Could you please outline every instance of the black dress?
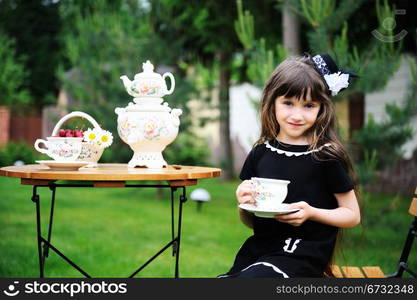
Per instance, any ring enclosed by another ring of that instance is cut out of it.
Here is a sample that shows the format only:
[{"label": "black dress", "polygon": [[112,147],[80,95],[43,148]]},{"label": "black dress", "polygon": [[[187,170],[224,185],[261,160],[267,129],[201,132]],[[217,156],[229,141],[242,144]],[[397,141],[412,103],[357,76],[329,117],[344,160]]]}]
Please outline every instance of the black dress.
[{"label": "black dress", "polygon": [[[308,220],[298,227],[269,218],[254,217],[254,234],[247,239],[237,253],[233,266],[227,273],[217,277],[322,277],[324,270],[330,261],[335,244],[338,228],[313,221]],[[337,208],[338,204],[334,194],[347,192],[353,189],[353,184],[341,162],[334,160],[321,160],[314,159],[308,145],[290,145],[273,140],[253,148],[246,159],[239,178],[244,180],[256,177],[279,179],[292,181],[288,186],[288,195],[283,203],[290,203],[304,201],[310,205],[318,208],[331,209]],[[315,150],[318,156],[322,155],[319,150]]]}]

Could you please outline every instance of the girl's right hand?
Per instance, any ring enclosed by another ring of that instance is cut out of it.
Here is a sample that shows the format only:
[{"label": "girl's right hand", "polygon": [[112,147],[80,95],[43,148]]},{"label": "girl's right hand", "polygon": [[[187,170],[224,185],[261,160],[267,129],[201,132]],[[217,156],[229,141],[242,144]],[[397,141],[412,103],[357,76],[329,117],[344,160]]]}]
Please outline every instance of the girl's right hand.
[{"label": "girl's right hand", "polygon": [[245,204],[243,203],[255,205],[255,203],[253,195],[252,181],[250,180],[245,180],[237,187],[236,192],[236,197],[238,201],[239,204]]}]

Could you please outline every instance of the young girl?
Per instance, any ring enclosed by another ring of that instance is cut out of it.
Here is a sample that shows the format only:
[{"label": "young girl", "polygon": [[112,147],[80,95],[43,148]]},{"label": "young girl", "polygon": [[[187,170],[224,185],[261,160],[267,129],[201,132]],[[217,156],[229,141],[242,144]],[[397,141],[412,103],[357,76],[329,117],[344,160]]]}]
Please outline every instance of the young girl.
[{"label": "young girl", "polygon": [[300,210],[293,213],[267,218],[258,217],[247,211],[239,208],[240,220],[248,227],[253,228],[254,234],[248,238],[237,253],[233,266],[228,272],[220,277],[323,277],[325,271],[329,275],[329,265],[331,261],[338,233],[338,228],[353,227],[360,223],[360,212],[351,177],[352,165],[347,152],[337,137],[335,127],[335,112],[331,97],[349,85],[348,79],[355,75],[340,70],[329,55],[318,55],[314,57],[307,55],[303,57],[288,59],[281,63],[272,74],[264,89],[261,104],[261,136],[247,157],[240,174],[241,182],[236,191],[238,204],[247,203],[254,204],[251,178],[256,177],[289,180],[288,193],[285,201],[287,208]]}]

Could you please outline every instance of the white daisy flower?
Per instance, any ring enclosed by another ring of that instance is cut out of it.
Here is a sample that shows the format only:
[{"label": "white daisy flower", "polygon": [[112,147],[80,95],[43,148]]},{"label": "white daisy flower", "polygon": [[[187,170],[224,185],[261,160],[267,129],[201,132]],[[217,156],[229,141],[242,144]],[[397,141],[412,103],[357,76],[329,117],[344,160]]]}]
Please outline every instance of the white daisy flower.
[{"label": "white daisy flower", "polygon": [[109,147],[112,143],[113,141],[113,137],[111,132],[104,130],[100,130],[100,131],[98,134],[98,144],[100,147],[105,148]]},{"label": "white daisy flower", "polygon": [[87,143],[93,144],[97,142],[99,137],[96,130],[94,128],[93,130],[89,128],[84,133],[84,141],[89,142]]}]

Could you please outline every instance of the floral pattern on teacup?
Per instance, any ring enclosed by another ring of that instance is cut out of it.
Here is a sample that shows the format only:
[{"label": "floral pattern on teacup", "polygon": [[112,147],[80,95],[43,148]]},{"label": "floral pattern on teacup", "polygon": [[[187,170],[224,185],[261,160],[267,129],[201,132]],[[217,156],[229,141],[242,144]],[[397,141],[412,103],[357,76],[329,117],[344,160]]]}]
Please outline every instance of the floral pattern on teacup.
[{"label": "floral pattern on teacup", "polygon": [[55,157],[64,158],[73,158],[78,156],[80,152],[79,148],[77,146],[77,142],[74,142],[70,140],[64,140],[63,142],[54,144],[50,143],[47,145],[50,145],[51,149],[50,150],[50,155]]},{"label": "floral pattern on teacup", "polygon": [[55,148],[51,150],[51,155],[53,156],[57,156],[61,158],[70,158],[75,156],[80,152],[76,149],[71,149],[70,147],[66,148]]},{"label": "floral pattern on teacup", "polygon": [[256,201],[262,201],[271,200],[272,194],[271,192],[266,191],[264,187],[258,182],[255,180],[254,179],[253,184],[254,197]]}]

